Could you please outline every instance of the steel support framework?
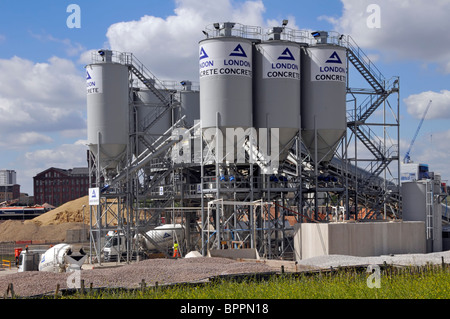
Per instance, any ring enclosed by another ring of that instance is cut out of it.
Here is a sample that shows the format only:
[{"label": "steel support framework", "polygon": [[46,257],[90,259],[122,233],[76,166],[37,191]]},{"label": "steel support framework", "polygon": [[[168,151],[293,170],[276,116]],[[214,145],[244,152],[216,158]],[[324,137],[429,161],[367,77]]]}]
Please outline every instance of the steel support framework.
[{"label": "steel support framework", "polygon": [[[101,262],[103,239],[107,231],[111,230],[124,233],[130,244],[123,260],[129,263],[139,250],[132,239],[135,235],[170,221],[182,224],[187,235],[181,246],[182,255],[193,250],[199,251],[205,256],[210,249],[254,248],[262,258],[291,259],[293,255],[293,223],[390,218],[397,216],[399,207],[399,133],[400,128],[399,105],[399,79],[386,80],[349,36],[341,40],[340,45],[347,47],[348,61],[369,85],[369,89],[356,89],[347,84],[347,132],[338,145],[333,159],[325,169],[312,160],[301,140],[301,127],[295,137],[287,159],[280,163],[278,174],[264,174],[256,161],[246,164],[220,164],[211,160],[213,145],[209,145],[203,138],[200,125],[193,127],[183,127],[179,122],[172,123],[172,127],[159,138],[147,140],[150,145],[146,151],[138,156],[132,155],[132,149],[144,138],[137,128],[130,131],[130,142],[123,167],[110,185],[110,189],[101,194],[101,203],[98,207],[90,206],[91,222],[90,230],[91,246],[91,262]],[[174,161],[174,152],[181,143],[174,136],[175,128],[185,128],[190,142],[191,158],[185,162]],[[89,152],[91,187],[105,187],[104,178],[95,158]],[[149,75],[144,66],[136,63],[130,70],[130,83],[137,81],[144,82]],[[174,109],[180,103],[172,98],[173,90],[164,90],[169,94],[167,107]],[[233,172],[234,179],[221,180],[222,169]],[[134,105],[130,94],[130,116],[138,122]],[[150,123],[155,123],[162,117],[156,116]],[[320,176],[328,175],[335,178],[324,179]],[[113,204],[117,208],[108,216]],[[348,79],[354,75],[348,70]],[[396,92],[397,100],[391,100]],[[380,120],[380,109],[383,114]],[[252,154],[247,152],[248,159]]]}]

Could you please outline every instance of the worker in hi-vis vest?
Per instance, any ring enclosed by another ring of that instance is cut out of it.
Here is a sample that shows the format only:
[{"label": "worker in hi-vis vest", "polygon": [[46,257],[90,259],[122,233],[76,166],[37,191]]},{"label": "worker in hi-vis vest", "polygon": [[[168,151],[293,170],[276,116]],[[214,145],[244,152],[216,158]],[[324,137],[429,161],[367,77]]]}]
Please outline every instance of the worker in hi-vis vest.
[{"label": "worker in hi-vis vest", "polygon": [[178,243],[175,242],[173,248],[173,255],[174,259],[176,257],[181,257],[181,256],[178,250]]}]

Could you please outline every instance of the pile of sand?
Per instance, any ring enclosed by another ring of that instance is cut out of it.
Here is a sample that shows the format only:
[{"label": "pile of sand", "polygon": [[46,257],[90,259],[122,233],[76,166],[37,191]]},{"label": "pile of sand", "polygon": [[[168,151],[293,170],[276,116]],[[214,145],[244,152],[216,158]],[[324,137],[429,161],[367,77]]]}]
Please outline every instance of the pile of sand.
[{"label": "pile of sand", "polygon": [[[89,197],[85,196],[66,203],[52,210],[33,219],[27,221],[24,223],[33,223],[41,226],[50,225],[56,225],[64,223],[84,223],[88,225],[90,224],[90,218]],[[108,211],[108,221],[112,221],[114,218],[117,211],[117,205],[111,205]]]},{"label": "pile of sand", "polygon": [[[33,219],[24,221],[16,220],[8,220],[0,224],[0,242],[29,240],[38,241],[44,240],[47,241],[64,241],[66,236],[66,231],[70,229],[81,229],[85,225],[90,225],[90,218],[89,197],[85,196],[69,202],[68,202]],[[108,211],[108,221],[112,221],[117,210],[116,205],[112,205]]]},{"label": "pile of sand", "polygon": [[89,206],[89,200],[88,196],[85,196],[66,203],[31,220],[25,221],[25,225],[31,223],[41,226],[50,225],[57,225],[63,223],[83,223],[83,205],[85,205],[84,210],[84,222],[88,225],[90,221]]},{"label": "pile of sand", "polygon": [[86,196],[66,203],[33,219],[24,221],[18,220],[6,220],[0,224],[0,242],[19,241],[41,241],[54,242],[65,241],[67,229],[79,229],[83,228],[83,205],[86,205],[84,209],[85,214],[84,219],[85,224],[89,225],[89,213],[88,196]]}]

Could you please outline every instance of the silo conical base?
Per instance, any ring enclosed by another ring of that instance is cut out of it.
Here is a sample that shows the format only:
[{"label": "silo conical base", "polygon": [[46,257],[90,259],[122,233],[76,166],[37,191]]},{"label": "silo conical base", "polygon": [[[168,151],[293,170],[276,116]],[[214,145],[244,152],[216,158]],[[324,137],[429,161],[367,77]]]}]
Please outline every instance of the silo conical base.
[{"label": "silo conical base", "polygon": [[302,132],[302,137],[303,143],[308,150],[313,161],[317,163],[324,162],[329,162],[333,158],[335,151],[345,132],[339,129],[334,130],[317,130],[317,159],[316,156],[316,150],[315,131],[311,130],[305,131]]}]

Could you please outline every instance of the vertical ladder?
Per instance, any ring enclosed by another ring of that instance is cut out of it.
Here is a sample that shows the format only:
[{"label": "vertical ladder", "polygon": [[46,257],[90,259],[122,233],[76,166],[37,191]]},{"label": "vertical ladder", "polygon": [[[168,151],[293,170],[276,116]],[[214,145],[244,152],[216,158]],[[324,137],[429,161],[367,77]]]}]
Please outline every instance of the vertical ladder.
[{"label": "vertical ladder", "polygon": [[432,240],[434,239],[433,226],[433,200],[434,196],[433,191],[433,185],[432,181],[428,180],[426,182],[426,195],[425,193],[426,199],[426,239],[430,239]]}]

